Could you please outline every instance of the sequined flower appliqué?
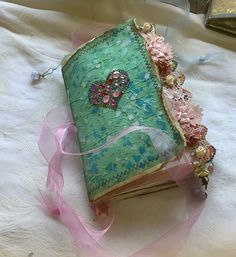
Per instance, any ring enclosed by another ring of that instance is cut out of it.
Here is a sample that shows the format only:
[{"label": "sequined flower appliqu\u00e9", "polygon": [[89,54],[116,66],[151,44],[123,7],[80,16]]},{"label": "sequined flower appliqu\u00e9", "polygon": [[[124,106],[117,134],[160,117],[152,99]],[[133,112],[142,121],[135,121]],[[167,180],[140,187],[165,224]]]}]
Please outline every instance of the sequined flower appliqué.
[{"label": "sequined flower appliqu\u00e9", "polygon": [[129,77],[127,73],[125,71],[121,70],[113,70],[107,77],[107,78],[105,82],[101,81],[97,81],[91,84],[89,91],[89,100],[92,105],[95,105],[110,108],[116,110],[119,101],[129,85]]}]

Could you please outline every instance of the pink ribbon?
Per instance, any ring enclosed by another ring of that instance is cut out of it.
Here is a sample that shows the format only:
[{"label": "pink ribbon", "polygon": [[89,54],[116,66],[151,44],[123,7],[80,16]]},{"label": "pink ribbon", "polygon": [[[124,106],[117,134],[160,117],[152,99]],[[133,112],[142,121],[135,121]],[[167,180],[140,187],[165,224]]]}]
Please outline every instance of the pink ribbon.
[{"label": "pink ribbon", "polygon": [[[46,207],[50,214],[59,218],[68,230],[81,251],[88,257],[110,257],[114,256],[110,253],[99,244],[99,240],[104,236],[111,226],[113,221],[113,215],[107,215],[108,206],[105,204],[98,206],[93,206],[96,213],[105,215],[100,215],[100,220],[101,230],[95,229],[90,225],[83,221],[81,217],[69,206],[63,198],[63,194],[64,180],[62,170],[62,165],[63,157],[67,155],[84,155],[90,152],[95,152],[102,148],[102,147],[83,153],[76,152],[75,142],[76,134],[76,129],[69,108],[61,108],[49,112],[45,118],[38,143],[40,150],[48,162],[48,174],[46,187],[51,194],[41,192],[41,201]],[[180,159],[170,162],[164,167],[171,177],[183,191],[188,208],[188,217],[186,221],[167,232],[162,237],[143,249],[130,256],[131,257],[174,257],[181,248],[194,223],[195,223],[204,207],[204,201],[205,197],[198,179],[197,179],[192,170],[192,166],[189,160],[188,153],[184,153]],[[133,131],[128,128],[126,132],[120,133],[124,135]],[[110,145],[116,140],[111,140]],[[119,135],[116,139],[118,140],[121,136]],[[107,144],[103,147],[107,147],[109,144]]]}]

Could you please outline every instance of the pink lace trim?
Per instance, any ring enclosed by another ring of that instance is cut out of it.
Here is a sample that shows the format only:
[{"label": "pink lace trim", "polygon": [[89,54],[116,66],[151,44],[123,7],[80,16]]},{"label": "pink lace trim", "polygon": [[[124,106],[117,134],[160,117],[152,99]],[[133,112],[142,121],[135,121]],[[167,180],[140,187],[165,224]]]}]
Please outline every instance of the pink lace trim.
[{"label": "pink lace trim", "polygon": [[146,48],[149,53],[152,60],[158,69],[163,86],[163,96],[167,103],[169,110],[181,127],[188,146],[192,148],[192,162],[195,167],[195,172],[201,179],[204,186],[207,187],[209,173],[213,170],[213,165],[210,163],[214,156],[216,151],[214,147],[206,140],[207,128],[201,124],[202,118],[202,108],[199,106],[194,104],[192,100],[192,94],[182,86],[185,80],[185,75],[175,71],[177,64],[173,59],[173,53],[172,48],[168,43],[164,42],[164,38],[156,34],[154,27],[149,24],[144,24],[139,33],[145,38]]}]

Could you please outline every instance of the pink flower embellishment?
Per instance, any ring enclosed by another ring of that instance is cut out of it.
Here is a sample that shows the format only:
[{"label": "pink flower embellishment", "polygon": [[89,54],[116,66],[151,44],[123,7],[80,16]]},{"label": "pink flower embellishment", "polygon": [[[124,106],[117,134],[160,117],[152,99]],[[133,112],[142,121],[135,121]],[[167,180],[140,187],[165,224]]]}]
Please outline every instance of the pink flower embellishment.
[{"label": "pink flower embellishment", "polygon": [[187,141],[188,143],[188,145],[195,145],[197,141],[202,139],[205,138],[205,137],[207,133],[207,128],[204,126],[199,124],[194,127],[192,126],[186,126],[182,127],[184,133]]},{"label": "pink flower embellishment", "polygon": [[176,117],[180,124],[184,124],[187,123],[193,126],[195,126],[198,124],[200,124],[202,117],[202,108],[201,108],[198,106],[193,106],[190,102],[186,102],[183,104],[184,103],[180,101],[173,104],[173,113],[175,117]]},{"label": "pink flower embellishment", "polygon": [[206,128],[200,124],[202,119],[202,110],[199,106],[193,105],[191,93],[186,89],[174,87],[175,88],[164,88],[163,92],[166,99],[169,107],[172,114],[176,119],[180,125],[182,129],[186,139],[189,145],[193,145],[196,141],[204,137],[206,133]]},{"label": "pink flower embellishment", "polygon": [[146,46],[148,50],[153,57],[154,60],[159,61],[168,61],[172,60],[173,56],[173,53],[172,48],[169,44],[164,42],[164,38],[154,33],[150,33],[146,35],[144,35],[146,42]]},{"label": "pink flower embellishment", "polygon": [[162,77],[163,76],[169,74],[172,70],[171,61],[173,57],[173,53],[172,48],[169,44],[164,42],[164,38],[155,34],[156,33],[149,33],[147,34],[142,34],[146,41],[146,47],[153,61],[157,66]]}]

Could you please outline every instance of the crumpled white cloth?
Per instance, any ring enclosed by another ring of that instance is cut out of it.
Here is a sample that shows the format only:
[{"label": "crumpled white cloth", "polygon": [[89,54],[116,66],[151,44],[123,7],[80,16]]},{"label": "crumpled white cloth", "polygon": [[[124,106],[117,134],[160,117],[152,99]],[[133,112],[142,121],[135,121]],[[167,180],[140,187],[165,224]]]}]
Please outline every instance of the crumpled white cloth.
[{"label": "crumpled white cloth", "polygon": [[[62,78],[59,70],[36,85],[31,85],[30,74],[33,69],[44,71],[52,66],[56,66],[65,55],[73,50],[70,38],[72,32],[81,28],[92,21],[115,24],[119,23],[130,17],[136,17],[140,22],[149,21],[154,22],[162,26],[167,24],[170,19],[181,14],[175,7],[158,4],[153,1],[129,0],[103,0],[99,1],[89,0],[82,1],[64,0],[52,0],[48,1],[36,0],[18,0],[14,1],[0,1],[0,173],[0,257],[50,256],[57,257],[82,257],[62,224],[46,215],[37,199],[39,188],[43,190],[48,166],[40,153],[36,144],[44,115],[52,108],[61,106],[67,102]],[[236,54],[236,43],[234,38],[204,28],[204,19],[202,15],[191,14],[189,22],[190,29],[183,32],[187,39],[183,47],[186,57],[199,56],[212,52],[221,52],[224,57],[220,60],[198,66],[183,65],[179,69],[188,76],[184,86],[193,92],[194,100],[204,108],[204,124],[209,127],[208,139],[217,149],[215,160],[215,173],[211,176],[206,207],[178,256],[205,257],[236,257],[236,158],[236,135],[235,131],[236,119],[236,90],[235,86]],[[182,219],[185,213],[181,195],[177,189],[166,191],[128,200],[114,204],[116,219],[114,225],[102,242],[119,257],[125,257],[144,246]],[[92,223],[90,210],[87,201],[86,191],[79,161],[75,158],[71,158],[66,161],[65,184],[65,197],[79,213]]]}]

